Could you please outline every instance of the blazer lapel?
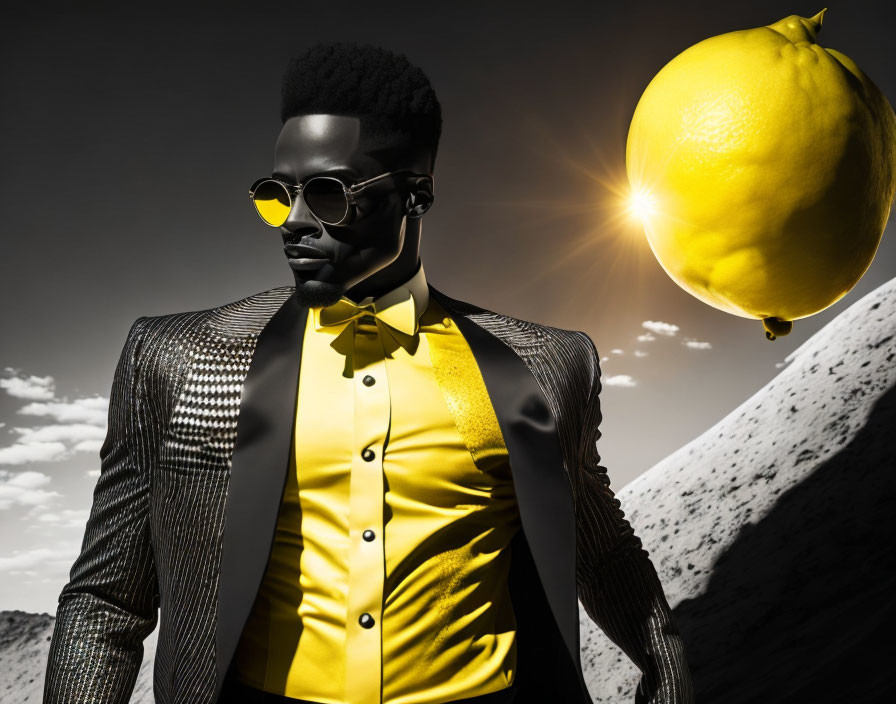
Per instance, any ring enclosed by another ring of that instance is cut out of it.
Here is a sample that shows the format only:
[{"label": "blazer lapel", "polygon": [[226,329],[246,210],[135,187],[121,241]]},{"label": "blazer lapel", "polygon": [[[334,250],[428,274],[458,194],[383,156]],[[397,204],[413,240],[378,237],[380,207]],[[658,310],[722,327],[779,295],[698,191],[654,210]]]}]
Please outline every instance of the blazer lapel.
[{"label": "blazer lapel", "polygon": [[523,359],[503,341],[470,318],[454,309],[450,301],[430,285],[430,290],[460,328],[477,361],[501,428],[509,456],[522,526],[553,614],[581,679],[578,601],[576,581],[576,526],[571,483],[567,475],[555,420],[540,386]]},{"label": "blazer lapel", "polygon": [[269,558],[285,483],[293,434],[304,331],[309,309],[291,295],[272,317],[259,335],[242,391],[229,490],[225,506],[225,519],[219,580],[217,642],[217,687],[213,701],[217,701],[222,685],[258,590]]}]

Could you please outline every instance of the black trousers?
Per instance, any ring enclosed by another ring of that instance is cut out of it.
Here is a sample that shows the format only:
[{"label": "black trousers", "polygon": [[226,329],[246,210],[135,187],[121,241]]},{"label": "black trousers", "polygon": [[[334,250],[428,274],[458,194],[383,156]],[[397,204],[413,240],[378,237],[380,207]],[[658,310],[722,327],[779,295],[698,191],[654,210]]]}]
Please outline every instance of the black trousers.
[{"label": "black trousers", "polygon": [[[288,697],[271,693],[248,686],[229,676],[225,681],[218,704],[317,704],[316,702]],[[510,687],[483,695],[455,700],[448,704],[511,704],[517,691],[516,682]]]}]

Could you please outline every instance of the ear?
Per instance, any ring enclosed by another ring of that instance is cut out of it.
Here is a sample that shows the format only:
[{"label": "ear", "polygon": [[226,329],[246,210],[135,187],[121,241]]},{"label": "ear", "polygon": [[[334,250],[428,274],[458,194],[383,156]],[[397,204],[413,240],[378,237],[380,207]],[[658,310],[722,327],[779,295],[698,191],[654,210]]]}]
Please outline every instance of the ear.
[{"label": "ear", "polygon": [[411,179],[408,183],[408,194],[405,205],[405,210],[409,219],[416,219],[422,217],[432,206],[434,202],[433,188],[434,184],[432,175],[419,175]]}]

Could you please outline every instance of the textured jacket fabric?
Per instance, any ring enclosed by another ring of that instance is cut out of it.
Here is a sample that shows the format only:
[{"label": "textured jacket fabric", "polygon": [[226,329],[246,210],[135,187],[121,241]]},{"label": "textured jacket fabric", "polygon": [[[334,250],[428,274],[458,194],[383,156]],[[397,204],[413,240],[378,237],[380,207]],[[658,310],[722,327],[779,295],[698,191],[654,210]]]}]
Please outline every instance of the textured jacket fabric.
[{"label": "textured jacket fabric", "polygon": [[[142,641],[159,625],[153,690],[158,704],[212,704],[218,700],[222,681],[221,624],[230,614],[218,610],[225,518],[243,389],[260,336],[275,314],[295,300],[293,286],[283,286],[210,310],[138,318],[129,333],[113,377],[108,432],[100,452],[101,468],[81,550],[60,596],[45,677],[44,704],[121,704],[128,702],[143,658]],[[522,361],[540,393],[523,399],[519,410],[531,416],[528,426],[509,424],[504,433],[520,447],[559,448],[558,458],[574,507],[573,588],[590,618],[627,654],[643,673],[635,704],[692,703],[693,691],[681,638],[653,565],[615,498],[597,450],[601,417],[599,356],[589,335],[524,321],[448,297],[429,284],[429,290],[462,327],[469,340],[481,336]],[[532,507],[519,570],[535,555],[538,564],[524,575],[527,592],[520,591],[517,621],[532,624],[528,657],[521,651],[520,674],[529,678],[518,699],[520,704],[545,700],[583,703],[580,659],[562,651],[577,648],[578,636],[571,626],[578,608],[563,598],[564,574],[554,574],[546,557],[554,547],[545,541],[555,528]],[[517,462],[538,468],[537,458],[519,456]],[[530,407],[543,397],[549,416]],[[493,400],[513,394],[494,394],[499,384],[492,382]],[[544,428],[544,440],[526,439]]]}]

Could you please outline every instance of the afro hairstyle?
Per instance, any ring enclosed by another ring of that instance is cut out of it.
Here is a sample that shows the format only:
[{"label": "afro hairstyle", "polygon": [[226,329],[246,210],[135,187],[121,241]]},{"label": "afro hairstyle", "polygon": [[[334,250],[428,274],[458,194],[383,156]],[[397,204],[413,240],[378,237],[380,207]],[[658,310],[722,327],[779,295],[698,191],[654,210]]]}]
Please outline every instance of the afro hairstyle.
[{"label": "afro hairstyle", "polygon": [[361,117],[362,139],[381,140],[396,147],[399,158],[410,157],[424,150],[430,154],[434,166],[442,123],[440,104],[427,77],[421,69],[411,64],[405,56],[377,46],[343,41],[317,43],[297,53],[290,59],[282,78],[280,118],[284,123],[292,116],[319,113],[349,115]]}]

